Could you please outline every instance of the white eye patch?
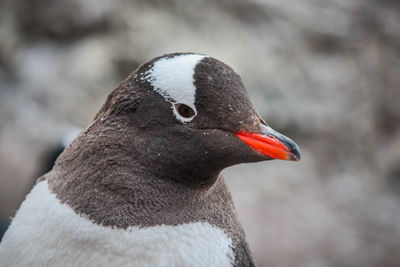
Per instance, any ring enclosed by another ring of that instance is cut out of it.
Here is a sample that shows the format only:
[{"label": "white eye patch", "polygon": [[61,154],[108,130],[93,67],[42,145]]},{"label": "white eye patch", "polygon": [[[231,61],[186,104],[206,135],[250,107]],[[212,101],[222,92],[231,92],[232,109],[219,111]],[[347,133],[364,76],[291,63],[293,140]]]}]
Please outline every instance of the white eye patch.
[{"label": "white eye patch", "polygon": [[[174,115],[182,123],[190,122],[198,113],[194,104],[195,102],[196,89],[194,83],[194,74],[196,65],[206,56],[197,54],[182,54],[184,55],[179,55],[169,58],[163,58],[153,63],[153,67],[146,72],[145,79],[151,84],[155,91],[165,98],[165,100],[171,103]],[[182,103],[190,107],[195,113],[195,115],[189,118],[185,118],[179,114],[173,105],[178,103]]]}]

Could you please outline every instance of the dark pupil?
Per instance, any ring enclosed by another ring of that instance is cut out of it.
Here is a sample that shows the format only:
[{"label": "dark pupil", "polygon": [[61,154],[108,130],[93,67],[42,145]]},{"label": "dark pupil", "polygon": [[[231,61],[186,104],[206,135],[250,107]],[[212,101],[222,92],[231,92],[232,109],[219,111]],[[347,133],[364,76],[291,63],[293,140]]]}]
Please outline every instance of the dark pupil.
[{"label": "dark pupil", "polygon": [[189,118],[195,115],[195,113],[193,109],[188,106],[184,104],[177,104],[177,110],[178,112],[182,117]]}]

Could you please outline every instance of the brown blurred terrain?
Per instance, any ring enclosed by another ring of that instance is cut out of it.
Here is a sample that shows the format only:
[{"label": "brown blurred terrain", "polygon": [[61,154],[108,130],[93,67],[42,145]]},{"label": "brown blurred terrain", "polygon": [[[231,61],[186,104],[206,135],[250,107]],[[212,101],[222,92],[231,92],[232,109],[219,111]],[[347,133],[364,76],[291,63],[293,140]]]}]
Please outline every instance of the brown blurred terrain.
[{"label": "brown blurred terrain", "polygon": [[242,77],[259,112],[272,127],[293,138],[300,146],[304,158],[298,163],[275,161],[235,166],[224,171],[256,261],[261,266],[400,266],[400,2],[393,0],[309,0],[293,1],[251,0],[247,1],[205,0],[191,2],[181,0],[117,1],[1,0],[0,5],[0,217],[7,218],[13,215],[41,170],[44,153],[63,138],[65,133],[76,127],[86,128],[112,88],[144,61],[164,53],[190,51],[203,53],[219,59],[233,67]]}]

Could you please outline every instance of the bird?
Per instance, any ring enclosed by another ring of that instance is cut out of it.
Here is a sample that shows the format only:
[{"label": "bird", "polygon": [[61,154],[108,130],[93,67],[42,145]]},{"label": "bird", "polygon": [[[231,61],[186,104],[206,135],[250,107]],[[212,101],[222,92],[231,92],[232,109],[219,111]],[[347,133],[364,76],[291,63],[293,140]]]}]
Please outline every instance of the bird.
[{"label": "bird", "polygon": [[51,171],[38,178],[37,182],[17,211],[0,245],[0,266],[251,266],[255,265],[243,228],[238,219],[231,195],[221,172],[225,168],[237,164],[276,159],[296,161],[300,159],[300,150],[294,141],[272,129],[256,111],[240,76],[228,65],[210,56],[194,53],[172,53],[157,57],[144,63],[112,90],[90,125],[75,138],[60,155]]}]

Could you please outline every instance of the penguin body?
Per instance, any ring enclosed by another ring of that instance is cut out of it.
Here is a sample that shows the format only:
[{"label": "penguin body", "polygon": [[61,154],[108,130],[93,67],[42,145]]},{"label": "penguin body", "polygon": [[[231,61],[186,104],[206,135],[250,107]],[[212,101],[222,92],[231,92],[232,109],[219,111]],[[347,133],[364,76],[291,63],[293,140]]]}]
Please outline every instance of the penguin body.
[{"label": "penguin body", "polygon": [[0,246],[0,265],[13,266],[71,265],[82,266],[92,265],[135,266],[250,266],[254,265],[241,225],[238,221],[230,193],[220,172],[226,167],[239,163],[266,160],[274,158],[296,160],[300,158],[299,150],[294,142],[271,129],[256,113],[239,76],[228,66],[218,60],[202,55],[186,53],[166,55],[152,60],[143,65],[111,92],[92,124],[77,137],[59,157],[52,171],[41,177],[18,211]]},{"label": "penguin body", "polygon": [[20,208],[3,241],[6,247],[1,253],[1,266],[230,266],[233,261],[232,241],[224,231],[205,222],[199,222],[176,225],[161,225],[150,227],[131,226],[125,229],[121,229],[94,224],[88,219],[75,213],[69,206],[59,202],[54,194],[50,192],[47,182],[45,180],[38,183],[30,193]]}]

